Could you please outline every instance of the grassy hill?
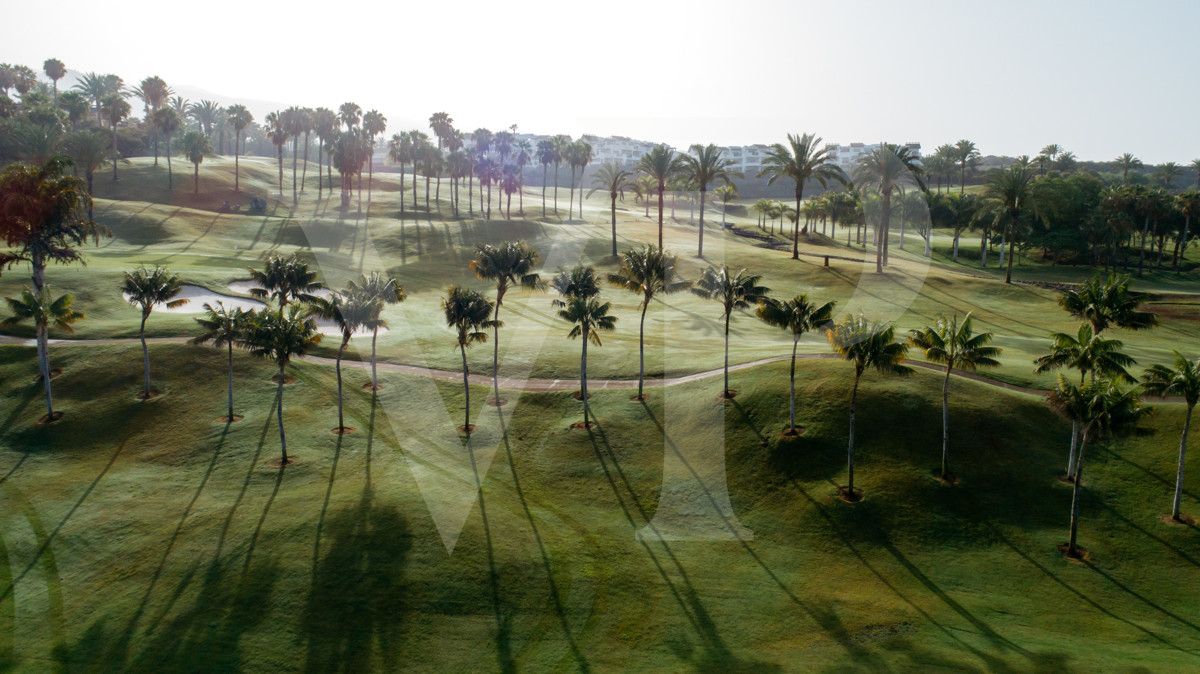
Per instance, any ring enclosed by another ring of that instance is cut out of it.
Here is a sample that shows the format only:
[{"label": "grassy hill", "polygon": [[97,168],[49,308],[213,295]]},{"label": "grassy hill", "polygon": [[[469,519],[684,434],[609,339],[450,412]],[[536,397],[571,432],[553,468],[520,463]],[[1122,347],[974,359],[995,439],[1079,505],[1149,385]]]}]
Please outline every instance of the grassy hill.
[{"label": "grassy hill", "polygon": [[[473,440],[461,442],[462,388],[452,383],[383,372],[379,394],[363,391],[364,371],[347,370],[346,415],[355,433],[337,436],[333,367],[298,363],[283,400],[292,467],[272,468],[279,451],[270,365],[240,353],[235,357],[238,422],[225,425],[224,353],[175,343],[151,346],[152,376],[162,396],[140,402],[141,353],[133,343],[52,346],[61,423],[38,427],[42,392],[31,347],[0,345],[0,671],[703,671],[1195,671],[1200,662],[1200,540],[1194,527],[1167,525],[1183,406],[1165,403],[1131,434],[1107,437],[1088,450],[1080,536],[1090,561],[1067,562],[1055,547],[1066,539],[1071,489],[1054,480],[1067,458],[1069,427],[1037,397],[957,378],[953,381],[951,461],[961,483],[949,487],[932,478],[940,452],[940,377],[925,369],[903,380],[867,375],[859,395],[857,481],[867,498],[852,506],[835,497],[844,479],[850,366],[833,360],[801,360],[796,379],[801,438],[781,438],[787,411],[787,362],[733,372],[736,400],[719,404],[717,377],[654,390],[645,405],[629,401],[629,390],[593,390],[597,427],[572,430],[582,411],[570,393],[503,393],[505,418],[486,402],[487,388],[472,391]],[[400,176],[378,174],[361,213],[315,197],[315,162],[299,205],[277,194],[274,161],[243,160],[241,197],[232,193],[232,160],[205,160],[199,197],[191,195],[190,166],[178,161],[175,190],[166,190],[165,168],[136,158],[116,184],[97,178],[96,218],[113,231],[80,267],[51,267],[49,284],[77,294],[78,339],[136,336],[138,314],[118,295],[121,273],[140,264],[167,264],[192,283],[223,292],[271,253],[300,252],[335,286],[361,271],[384,269],[402,279],[411,298],[386,312],[392,329],[379,339],[382,360],[454,369],[460,365],[437,304],[446,285],[457,283],[492,292],[465,269],[475,242],[522,238],[542,250],[548,270],[584,261],[613,271],[607,198],[586,199],[584,218],[566,219],[569,190],[560,187],[561,216],[541,217],[540,185],[525,188],[527,220],[452,215],[447,197],[413,207],[410,177],[400,218]],[[941,312],[971,312],[1006,350],[996,379],[1045,386],[1030,362],[1048,346],[1048,332],[1073,328],[1046,287],[1004,284],[970,265],[922,257],[915,236],[882,278],[859,249],[818,237],[801,251],[838,257],[791,260],[780,237],[756,238],[754,216],[730,215],[740,232],[721,231],[711,208],[703,259],[695,258],[696,230],[682,201],[663,233],[690,279],[711,261],[752,269],[778,297],[801,292],[914,329]],[[505,299],[501,375],[572,379],[578,375],[578,347],[544,295],[512,291]],[[719,307],[683,293],[654,306],[647,320],[649,374],[684,374],[721,366]],[[1150,274],[1138,281],[1164,322],[1157,330],[1120,336],[1143,366],[1200,341],[1195,275]],[[606,290],[620,323],[588,361],[595,378],[636,377],[637,297]],[[734,318],[731,361],[745,362],[788,353],[788,337],[744,313]],[[640,203],[619,202],[618,243],[623,248],[658,236]],[[154,336],[192,336],[191,316],[154,314],[147,327]],[[1023,264],[1017,278],[1062,281],[1082,271]],[[13,295],[28,275],[20,267],[0,275],[0,295]],[[1200,512],[1193,450],[1183,510]],[[224,210],[224,202],[246,205],[252,195],[268,199],[265,213]],[[488,344],[469,353],[474,372],[490,369]],[[801,352],[828,353],[816,337]]]}]

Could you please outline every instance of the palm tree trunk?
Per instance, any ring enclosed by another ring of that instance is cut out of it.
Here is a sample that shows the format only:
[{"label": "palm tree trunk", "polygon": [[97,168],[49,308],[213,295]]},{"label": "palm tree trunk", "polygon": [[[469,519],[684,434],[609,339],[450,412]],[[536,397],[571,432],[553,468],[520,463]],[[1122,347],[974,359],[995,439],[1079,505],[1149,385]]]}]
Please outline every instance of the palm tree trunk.
[{"label": "palm tree trunk", "polygon": [[953,242],[953,260],[956,264],[958,261],[958,252],[960,231],[956,230],[955,231]]},{"label": "palm tree trunk", "polygon": [[506,192],[506,218],[511,220],[511,192]]},{"label": "palm tree trunk", "polygon": [[469,415],[470,407],[469,374],[467,360],[465,354],[465,345],[460,343],[460,349],[462,357],[464,390],[465,396],[464,419],[464,431],[468,436],[470,433]]},{"label": "palm tree trunk", "polygon": [[48,331],[47,326],[43,324],[39,324],[36,329],[37,341],[37,349],[39,365],[44,383],[44,392],[47,409],[47,419],[51,420],[53,416],[53,411],[51,385],[51,374],[48,350]]},{"label": "palm tree trunk", "polygon": [[1013,260],[1015,256],[1014,251],[1016,224],[1016,215],[1014,212],[1011,216],[1008,235],[1006,236],[1009,248],[1008,253],[1006,276],[1005,281],[1006,284],[1011,284],[1012,271],[1013,265]]},{"label": "palm tree trunk", "polygon": [[558,186],[559,170],[559,163],[555,162],[555,177],[553,197],[554,205],[554,211],[556,216],[558,216],[557,197]]},{"label": "palm tree trunk", "polygon": [[650,298],[648,297],[643,301],[639,329],[639,373],[638,394],[639,400],[644,400],[644,322]]},{"label": "palm tree trunk", "polygon": [[618,254],[617,250],[616,229],[616,197],[614,194],[611,198],[611,205],[610,209],[611,215],[612,252],[612,254],[615,258]]},{"label": "palm tree trunk", "polygon": [[[199,162],[194,165],[194,194],[198,196],[198,172]],[[89,182],[90,180],[90,174],[89,176]],[[90,212],[89,214],[89,220],[90,218]]]},{"label": "palm tree trunk", "polygon": [[296,136],[293,141],[293,172],[292,170],[293,178],[293,204],[298,204],[297,179],[298,149],[298,136]]},{"label": "palm tree trunk", "polygon": [[1083,429],[1079,448],[1079,452],[1074,479],[1071,508],[1070,534],[1068,548],[1068,556],[1077,556],[1077,534],[1079,514],[1079,507],[1084,451],[1086,446],[1087,434],[1090,429],[1091,423]]},{"label": "palm tree trunk", "polygon": [[880,219],[876,229],[876,273],[881,273],[885,262],[886,225],[887,221],[890,216],[890,192],[882,191],[880,201]]},{"label": "palm tree trunk", "polygon": [[378,332],[378,326],[376,326],[373,331],[371,359],[372,381],[372,390],[378,390],[376,362],[376,343]]},{"label": "palm tree trunk", "polygon": [[658,190],[658,247],[663,249],[663,224],[664,202],[664,194],[665,186],[663,181],[659,181]]},{"label": "palm tree trunk", "polygon": [[281,467],[289,462],[286,449],[286,439],[285,435],[282,411],[283,407],[283,395],[285,375],[284,372],[285,363],[281,362],[279,365],[279,379],[277,389],[277,416],[281,441]]},{"label": "palm tree trunk", "polygon": [[344,334],[335,362],[335,369],[337,382],[338,400],[338,432],[341,433],[345,427],[343,413],[343,385],[341,369],[341,361],[347,344],[349,340],[349,336]]},{"label": "palm tree trunk", "polygon": [[861,374],[856,371],[852,392],[850,408],[849,442],[848,447],[848,493],[852,496],[854,489],[854,468],[855,446],[855,428],[856,406],[857,390]]},{"label": "palm tree trunk", "polygon": [[1140,241],[1139,252],[1138,276],[1142,276],[1143,272],[1145,256],[1145,245],[1147,236],[1149,229],[1150,218],[1148,214],[1144,221],[1144,225]]},{"label": "palm tree trunk", "polygon": [[703,257],[703,246],[704,224],[706,189],[704,185],[701,185],[700,194],[701,195],[699,207],[699,217],[698,252],[698,257]]},{"label": "palm tree trunk", "polygon": [[800,218],[801,206],[803,195],[803,181],[798,180],[796,186],[795,194],[796,202],[796,212],[797,216],[794,224],[793,241],[793,252],[792,259],[799,260],[798,251],[799,223]]},{"label": "palm tree trunk", "polygon": [[943,401],[942,409],[943,423],[943,447],[941,465],[941,478],[946,479],[948,468],[948,437],[949,417],[948,394],[949,385],[952,368],[947,364],[942,393]]},{"label": "palm tree trunk", "polygon": [[1176,246],[1176,253],[1174,263],[1176,270],[1178,267],[1179,258],[1186,254],[1186,250],[1185,245],[1188,240],[1190,221],[1190,215],[1185,217],[1185,222],[1181,239],[1177,239]]},{"label": "palm tree trunk", "polygon": [[541,197],[542,195],[543,209],[543,218],[547,217],[546,216],[546,191],[548,175],[548,164],[543,164],[543,183]]},{"label": "palm tree trunk", "polygon": [[1184,466],[1188,433],[1194,405],[1188,406],[1180,443],[1178,467],[1177,472],[1177,481],[1174,494],[1172,510],[1172,518],[1175,520],[1181,520],[1181,515],[1180,511],[1183,481],[1184,475]]},{"label": "palm tree trunk", "polygon": [[790,424],[789,429],[796,430],[795,407],[796,398],[795,393],[795,372],[797,349],[799,341],[798,334],[794,339],[789,375],[790,389],[789,414]]},{"label": "palm tree trunk", "polygon": [[145,324],[149,314],[149,311],[143,311],[141,322],[140,333],[139,335],[144,357],[144,395],[147,400],[150,396],[150,363],[147,344],[145,336]]},{"label": "palm tree trunk", "polygon": [[572,217],[574,208],[574,192],[575,186],[574,182],[575,178],[575,168],[573,165],[571,168],[570,195],[568,214],[568,221]]},{"label": "palm tree trunk", "polygon": [[307,168],[310,137],[309,136],[309,132],[305,132],[305,150],[304,155],[305,163],[302,168],[302,172],[300,184],[300,190],[303,194],[306,181]]},{"label": "palm tree trunk", "polygon": [[[114,125],[112,137],[113,157],[113,182],[117,181],[117,163],[120,156],[117,143],[117,137],[115,125]],[[236,180],[236,174],[235,176],[235,182]],[[90,193],[90,187],[89,189],[89,195]],[[1186,233],[1186,226],[1185,231]]]},{"label": "palm tree trunk", "polygon": [[726,312],[725,320],[724,341],[724,393],[725,397],[729,397],[729,374],[728,370],[729,366],[729,339],[730,313]]},{"label": "palm tree trunk", "polygon": [[1076,453],[1078,444],[1079,432],[1079,424],[1077,419],[1072,422],[1071,439],[1068,464],[1066,471],[1067,480],[1071,480],[1075,470],[1076,460]]},{"label": "palm tree trunk", "polygon": [[283,149],[281,144],[277,148],[278,180],[278,191],[281,197],[282,195],[283,165]]},{"label": "palm tree trunk", "polygon": [[581,368],[580,372],[581,384],[581,397],[584,409],[584,429],[588,428],[589,424],[589,406],[587,386],[587,360],[588,328],[584,326],[582,333]]},{"label": "palm tree trunk", "polygon": [[[240,153],[238,150],[239,139],[235,136],[234,141],[235,146],[234,150],[235,160],[235,193],[240,192],[240,164],[239,157]],[[114,177],[115,175],[115,162],[114,164]]]},{"label": "palm tree trunk", "polygon": [[168,188],[169,190],[173,189],[173,178],[170,145],[170,134],[167,134],[167,147],[166,156],[168,168]]},{"label": "palm tree trunk", "polygon": [[228,344],[228,421],[232,422],[234,418],[233,405],[234,405],[233,386],[233,343],[231,340]]}]

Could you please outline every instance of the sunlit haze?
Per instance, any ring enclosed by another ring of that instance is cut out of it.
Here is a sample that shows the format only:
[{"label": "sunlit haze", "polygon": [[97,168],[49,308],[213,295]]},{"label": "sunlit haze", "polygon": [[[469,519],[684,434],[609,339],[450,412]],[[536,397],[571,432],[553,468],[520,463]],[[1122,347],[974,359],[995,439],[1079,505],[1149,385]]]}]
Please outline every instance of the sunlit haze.
[{"label": "sunlit haze", "polygon": [[1200,152],[1196,126],[1187,121],[1200,106],[1200,93],[1194,85],[1194,33],[1200,6],[1191,2],[1021,2],[989,3],[927,2],[613,2],[241,3],[80,2],[9,3],[0,61],[40,67],[44,58],[59,57],[71,71],[116,72],[129,84],[156,73],[187,97],[246,102],[258,117],[278,105],[335,106],[348,99],[386,114],[390,129],[421,126],[433,111],[447,110],[461,129],[516,125],[527,132],[617,134],[683,146],[700,141],[722,144],[774,142],[790,131],[812,131],[830,141],[917,141],[928,147],[967,136],[986,154],[1035,154],[1044,143],[1059,143],[1083,159],[1106,159],[1131,151],[1148,162],[1189,161]]}]

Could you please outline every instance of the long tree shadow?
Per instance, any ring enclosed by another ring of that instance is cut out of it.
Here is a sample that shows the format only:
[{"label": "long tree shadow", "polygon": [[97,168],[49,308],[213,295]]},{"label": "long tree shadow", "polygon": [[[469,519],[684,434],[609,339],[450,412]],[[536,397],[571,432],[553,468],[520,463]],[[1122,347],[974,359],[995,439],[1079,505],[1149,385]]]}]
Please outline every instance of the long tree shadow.
[{"label": "long tree shadow", "polygon": [[[496,408],[501,431],[501,435],[514,486],[525,517],[535,538],[545,571],[550,592],[556,614],[571,652],[581,672],[590,672],[590,666],[575,639],[568,621],[546,547],[525,495],[517,472],[501,407]],[[500,399],[499,387],[494,386],[494,397]]]},{"label": "long tree shadow", "polygon": [[238,494],[230,508],[222,525],[214,555],[214,564],[220,560],[226,538],[240,504],[244,498],[254,474],[264,446],[267,434],[273,422],[272,417],[275,410],[276,400],[266,416],[255,451],[249,464],[246,475]]},{"label": "long tree shadow", "polygon": [[[655,540],[669,560],[680,580],[675,581],[645,538],[637,538],[638,542],[649,557],[686,618],[700,640],[700,654],[695,654],[689,645],[672,644],[672,649],[678,657],[687,661],[698,672],[765,672],[782,671],[781,666],[771,663],[743,660],[735,656],[723,640],[716,624],[701,600],[686,571],[666,541],[656,535]],[[587,431],[595,455],[627,521],[635,532],[640,528],[630,509],[631,503],[644,526],[653,529],[650,518],[615,456],[599,423],[594,423]],[[622,495],[612,471],[617,474],[627,495]],[[603,453],[600,447],[601,442],[605,447]]]},{"label": "long tree shadow", "polygon": [[516,663],[512,652],[511,639],[511,621],[506,616],[501,603],[498,573],[495,560],[495,552],[482,484],[474,452],[472,438],[468,435],[465,441],[465,447],[469,457],[476,486],[476,494],[484,530],[489,570],[489,581],[494,617],[497,626],[496,647],[501,671],[507,673],[516,672]]}]

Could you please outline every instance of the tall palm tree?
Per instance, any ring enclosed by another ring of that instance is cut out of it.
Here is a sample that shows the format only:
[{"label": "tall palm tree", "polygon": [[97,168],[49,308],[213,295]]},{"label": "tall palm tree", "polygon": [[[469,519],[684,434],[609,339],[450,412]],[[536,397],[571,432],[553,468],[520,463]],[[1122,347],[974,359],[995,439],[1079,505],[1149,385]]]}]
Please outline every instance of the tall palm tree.
[{"label": "tall palm tree", "polygon": [[1177,351],[1173,351],[1175,357],[1172,367],[1156,364],[1148,368],[1142,378],[1143,391],[1148,395],[1158,397],[1177,396],[1183,398],[1187,406],[1180,443],[1176,483],[1171,514],[1172,520],[1181,521],[1181,501],[1186,449],[1191,417],[1195,406],[1200,397],[1200,358],[1193,363]]},{"label": "tall palm tree", "polygon": [[345,102],[339,106],[338,113],[339,120],[345,125],[348,131],[358,125],[361,120],[362,110],[356,103],[350,102]]},{"label": "tall palm tree", "polygon": [[1106,277],[1097,274],[1075,287],[1066,289],[1058,299],[1059,305],[1073,317],[1090,324],[1095,335],[1099,335],[1110,327],[1116,327],[1134,330],[1149,329],[1159,324],[1155,313],[1139,311],[1139,306],[1144,300],[1143,294],[1130,291],[1130,276],[1111,274]]},{"label": "tall palm tree", "polygon": [[862,376],[870,368],[882,374],[907,375],[912,373],[912,369],[904,365],[908,346],[895,340],[895,329],[893,325],[869,321],[865,316],[847,314],[844,318],[826,329],[827,340],[836,354],[843,359],[853,364],[855,373],[850,403],[850,416],[848,454],[848,485],[841,492],[846,500],[857,501],[862,493],[854,487],[856,404],[858,387]]},{"label": "tall palm tree", "polygon": [[113,161],[113,180],[117,180],[117,162],[120,157],[118,143],[117,126],[130,116],[131,108],[129,104],[121,94],[108,94],[101,100],[101,105],[105,118],[110,122],[111,136],[110,142],[112,150],[111,157]]},{"label": "tall palm tree", "polygon": [[790,364],[789,379],[790,394],[789,399],[789,423],[788,432],[792,434],[798,433],[795,411],[795,376],[797,349],[799,342],[804,334],[822,327],[831,322],[833,312],[836,302],[828,302],[820,305],[809,300],[808,295],[800,294],[789,300],[778,300],[767,298],[759,304],[755,314],[769,325],[789,331],[792,337],[793,345]]},{"label": "tall palm tree", "polygon": [[1139,169],[1143,166],[1143,162],[1131,153],[1124,153],[1116,158],[1113,162],[1113,168],[1122,172],[1122,184],[1128,184],[1128,175],[1130,170],[1135,170]]},{"label": "tall palm tree", "polygon": [[67,70],[63,62],[56,58],[51,58],[44,61],[43,66],[43,70],[47,76],[52,80],[53,88],[53,96],[56,104],[58,100],[58,95],[57,82],[66,75]]},{"label": "tall palm tree", "polygon": [[880,199],[879,222],[876,235],[876,272],[881,274],[888,261],[888,252],[890,233],[890,220],[893,195],[903,192],[906,186],[914,185],[922,191],[926,191],[919,159],[907,146],[884,143],[860,159],[854,170],[854,182],[857,186],[870,189],[878,194]]},{"label": "tall palm tree", "polygon": [[560,164],[568,158],[568,153],[571,143],[570,137],[565,135],[559,134],[550,138],[550,142],[553,150],[552,158],[555,169],[555,178],[553,198],[554,202],[554,211],[556,216],[558,215],[557,198],[559,171]]},{"label": "tall palm tree", "polygon": [[83,319],[85,315],[71,309],[75,297],[70,293],[54,298],[48,285],[43,286],[39,292],[24,287],[20,299],[5,298],[12,315],[2,321],[0,325],[11,326],[27,321],[33,321],[37,336],[37,351],[39,367],[44,385],[44,392],[47,411],[44,421],[48,423],[58,420],[62,416],[62,412],[55,412],[53,408],[51,385],[53,374],[50,367],[48,344],[48,331],[51,327],[68,333],[72,332],[71,324]]},{"label": "tall palm tree", "polygon": [[682,173],[693,183],[700,194],[699,203],[699,223],[698,256],[703,258],[703,246],[705,203],[709,186],[719,183],[726,186],[732,186],[732,179],[745,177],[741,173],[733,169],[734,162],[723,158],[723,152],[714,145],[710,144],[706,145],[695,144],[690,147],[688,154],[682,155]]},{"label": "tall palm tree", "polygon": [[584,414],[583,428],[590,428],[589,416],[590,408],[587,386],[587,351],[589,342],[597,347],[602,346],[600,333],[614,330],[617,318],[608,314],[611,308],[611,302],[601,302],[593,297],[574,296],[567,299],[563,307],[557,312],[558,316],[572,325],[567,338],[580,337],[582,343],[580,366],[580,398],[583,402]]},{"label": "tall palm tree", "polygon": [[454,284],[449,288],[442,304],[446,325],[456,332],[456,343],[460,350],[462,358],[465,401],[464,410],[464,424],[461,430],[469,436],[473,429],[469,422],[470,404],[469,371],[466,356],[466,349],[474,344],[486,342],[487,336],[486,329],[501,327],[498,322],[489,318],[493,310],[493,303],[477,291],[466,289]]},{"label": "tall palm tree", "polygon": [[276,411],[281,441],[281,467],[290,462],[287,452],[285,430],[283,418],[283,392],[286,379],[285,368],[293,358],[302,356],[320,343],[322,336],[318,331],[315,321],[304,306],[296,304],[257,312],[255,320],[249,321],[246,339],[246,345],[252,355],[272,360],[278,366]]},{"label": "tall palm tree", "polygon": [[[120,78],[114,75],[102,75],[91,71],[80,76],[78,81],[73,88],[91,100],[95,104],[97,124],[101,124],[101,101],[107,94],[122,93],[123,83]],[[165,101],[166,94],[162,94]]]},{"label": "tall palm tree", "polygon": [[636,170],[654,180],[658,203],[658,247],[663,248],[664,194],[667,182],[674,178],[683,168],[683,159],[673,150],[665,145],[659,145],[641,158],[637,165]]},{"label": "tall palm tree", "polygon": [[[579,182],[580,187],[579,216],[582,221],[583,218],[583,193],[584,175],[587,165],[591,162],[594,157],[594,150],[591,144],[581,139],[573,143],[574,151],[574,157],[580,171]],[[570,219],[570,212],[568,216]]]},{"label": "tall palm tree", "polygon": [[[94,176],[95,171],[102,167],[105,161],[114,157],[114,150],[109,135],[101,130],[94,128],[72,133],[68,138],[67,145],[71,152],[77,166],[83,168],[89,196],[94,196],[93,188]],[[91,202],[88,203],[87,216],[90,221],[93,216]]]},{"label": "tall palm tree", "polygon": [[974,142],[964,139],[956,142],[954,146],[958,165],[960,170],[960,195],[965,194],[965,178],[968,168],[973,168],[978,162],[981,155]]},{"label": "tall palm tree", "polygon": [[270,299],[278,302],[281,307],[287,305],[290,301],[313,302],[317,296],[313,294],[324,287],[319,281],[317,272],[310,270],[306,262],[302,261],[294,252],[291,256],[285,258],[277,255],[269,256],[263,270],[249,268],[250,280],[259,287],[250,288],[249,294],[260,299]]},{"label": "tall palm tree", "polygon": [[297,169],[299,153],[298,148],[299,138],[311,131],[311,120],[306,110],[300,107],[291,106],[282,113],[281,126],[287,137],[291,139],[293,160],[292,171],[293,205],[298,204],[298,180]]},{"label": "tall palm tree", "polygon": [[729,332],[732,312],[736,309],[742,310],[766,301],[769,288],[759,285],[762,275],[749,274],[745,268],[733,273],[726,265],[707,267],[691,288],[692,292],[700,297],[720,303],[723,309],[724,325],[724,388],[720,398],[727,400],[736,396],[737,392],[729,388]]},{"label": "tall palm tree", "polygon": [[[737,200],[740,196],[735,185],[730,184],[717,187],[714,191],[714,203],[720,202],[722,206],[722,214],[721,225],[723,229],[726,225],[726,216],[730,202]],[[701,223],[703,223],[703,203],[701,203]]]},{"label": "tall palm tree", "polygon": [[592,183],[593,189],[588,192],[588,197],[600,190],[608,191],[610,198],[612,255],[617,256],[616,219],[616,203],[618,198],[624,199],[624,191],[633,187],[631,181],[632,173],[623,169],[618,162],[606,162],[594,173]]},{"label": "tall palm tree", "polygon": [[556,163],[556,153],[554,143],[550,140],[540,140],[537,145],[537,160],[543,167],[543,184],[542,188],[543,218],[546,218],[546,194],[548,171],[549,165]]},{"label": "tall palm tree", "polygon": [[[147,76],[133,89],[133,93],[143,101],[144,118],[148,121],[152,121],[157,110],[164,106],[173,92],[167,83],[160,76]],[[154,146],[154,165],[158,166],[158,131],[155,127]]]},{"label": "tall palm tree", "polygon": [[334,142],[339,131],[339,119],[336,113],[326,107],[318,107],[312,113],[312,127],[319,140],[318,157],[318,199],[323,198],[323,187],[321,177],[323,164],[329,178],[328,182],[330,191],[332,191],[332,178],[328,155],[330,147]]},{"label": "tall palm tree", "polygon": [[1166,162],[1158,167],[1155,173],[1156,177],[1163,181],[1164,186],[1168,191],[1172,188],[1174,180],[1180,176],[1183,172],[1183,168],[1175,162]]},{"label": "tall palm tree", "polygon": [[450,135],[453,129],[453,119],[445,112],[436,112],[431,115],[429,119],[429,126],[434,133],[438,141],[438,146],[440,150],[443,146],[444,142]]},{"label": "tall palm tree", "polygon": [[[370,110],[363,115],[363,129],[366,135],[371,151],[373,157],[376,137],[381,135],[386,131],[387,125],[387,119],[381,113],[376,110]],[[368,201],[371,201],[371,194],[373,178],[373,158],[367,161],[368,172]]]},{"label": "tall palm tree", "polygon": [[974,334],[972,323],[972,315],[969,311],[960,323],[957,313],[950,317],[939,315],[933,324],[919,329],[910,330],[908,340],[912,346],[922,350],[927,360],[946,366],[942,390],[943,442],[940,477],[947,482],[953,480],[948,468],[949,426],[949,392],[950,376],[953,370],[974,371],[981,367],[995,367],[1001,365],[997,359],[1002,352],[1002,348],[990,346],[993,336],[990,332]]},{"label": "tall palm tree", "polygon": [[212,153],[213,149],[207,135],[198,131],[188,131],[181,140],[181,149],[188,160],[194,164],[194,194],[198,195],[198,169],[205,156]]},{"label": "tall palm tree", "polygon": [[[788,144],[775,144],[767,153],[758,177],[768,177],[768,186],[782,179],[791,179],[794,183],[795,209],[799,212],[803,198],[805,184],[814,180],[824,188],[832,180],[846,185],[847,179],[844,173],[833,161],[828,152],[828,148],[822,146],[822,138],[806,133],[799,136],[788,134]],[[798,219],[793,232],[793,252],[792,259],[799,259],[798,243],[799,228]]]},{"label": "tall palm tree", "polygon": [[275,111],[268,114],[264,120],[266,127],[266,134],[271,143],[276,147],[277,153],[278,181],[278,192],[282,197],[283,175],[283,150],[288,138],[288,134],[285,128],[285,117],[283,112]]},{"label": "tall palm tree", "polygon": [[335,362],[338,399],[338,425],[332,432],[341,435],[352,432],[353,428],[345,426],[343,411],[343,384],[341,364],[345,350],[356,332],[363,327],[368,320],[379,315],[383,304],[381,300],[360,291],[354,286],[350,285],[344,290],[336,291],[326,298],[320,296],[308,304],[309,312],[315,317],[333,322],[340,332],[341,338]]},{"label": "tall palm tree", "polygon": [[401,218],[404,213],[404,193],[405,189],[403,184],[405,165],[412,160],[412,139],[409,132],[399,132],[393,134],[388,143],[388,156],[390,160],[400,165],[400,171],[401,185],[399,190],[401,203]]},{"label": "tall palm tree", "polygon": [[152,270],[143,266],[124,275],[124,281],[121,289],[129,304],[141,309],[141,319],[139,333],[144,359],[144,388],[139,397],[145,399],[151,398],[150,379],[150,363],[145,335],[146,322],[156,305],[162,305],[170,309],[179,307],[187,303],[188,299],[175,299],[182,289],[183,284],[179,276],[165,267],[156,265]]},{"label": "tall palm tree", "polygon": [[536,249],[522,241],[506,241],[495,246],[483,243],[478,244],[474,257],[468,266],[479,279],[496,282],[496,296],[492,326],[494,333],[493,379],[498,388],[498,353],[499,343],[498,330],[503,324],[498,317],[506,294],[509,289],[516,286],[530,290],[540,290],[545,288],[546,284],[534,269],[540,261],[540,255]]},{"label": "tall palm tree", "polygon": [[514,158],[518,170],[517,175],[520,183],[519,200],[519,213],[523,218],[525,214],[523,207],[523,194],[524,168],[533,161],[535,151],[533,146],[530,141],[526,139],[522,139],[515,143],[515,153]]},{"label": "tall palm tree", "polygon": [[1011,165],[1008,170],[996,171],[986,183],[984,196],[995,204],[1000,213],[1007,216],[1005,239],[1009,242],[1010,250],[1008,256],[1005,283],[1011,284],[1014,255],[1012,251],[1016,243],[1019,216],[1024,212],[1030,212],[1036,217],[1040,217],[1040,207],[1034,187],[1035,175],[1031,169],[1017,165]]},{"label": "tall palm tree", "polygon": [[376,344],[379,328],[387,328],[387,321],[382,318],[382,311],[387,305],[398,304],[407,299],[407,293],[398,280],[377,272],[372,272],[368,274],[361,274],[358,280],[350,280],[347,287],[349,291],[363,294],[376,301],[369,305],[372,311],[362,320],[362,327],[372,330],[372,342],[371,361],[372,381],[365,387],[376,392],[382,388],[378,383],[376,367]]},{"label": "tall palm tree", "polygon": [[153,120],[155,128],[166,136],[166,155],[168,170],[168,189],[173,189],[173,177],[171,161],[171,136],[181,128],[182,122],[179,114],[171,107],[162,107],[153,112]]},{"label": "tall palm tree", "polygon": [[1074,471],[1069,477],[1074,484],[1072,497],[1070,535],[1064,554],[1070,557],[1079,557],[1077,538],[1083,459],[1088,441],[1103,430],[1134,423],[1147,412],[1142,407],[1136,389],[1122,390],[1115,379],[1101,377],[1077,386],[1071,383],[1060,373],[1057,384],[1048,398],[1052,408],[1073,420],[1074,425],[1080,428],[1079,458]]},{"label": "tall palm tree", "polygon": [[255,120],[252,114],[244,105],[236,104],[227,107],[227,117],[230,124],[235,130],[234,146],[235,164],[235,192],[240,192],[240,168],[239,159],[241,152],[240,147],[244,145],[243,131]]},{"label": "tall palm tree", "polygon": [[211,344],[216,347],[226,347],[228,351],[228,405],[227,416],[220,420],[231,424],[243,418],[234,414],[233,359],[233,347],[244,345],[248,324],[256,318],[254,311],[246,312],[239,307],[230,310],[224,306],[223,302],[219,301],[214,306],[208,303],[204,304],[206,315],[195,320],[203,332],[190,341],[194,344]]},{"label": "tall palm tree", "polygon": [[622,255],[620,271],[607,275],[608,283],[624,290],[641,295],[639,331],[639,373],[637,401],[644,401],[647,397],[644,393],[645,364],[644,359],[644,322],[649,304],[658,294],[670,294],[685,290],[691,286],[691,282],[680,279],[677,271],[678,257],[650,244],[638,249],[627,249]]}]

